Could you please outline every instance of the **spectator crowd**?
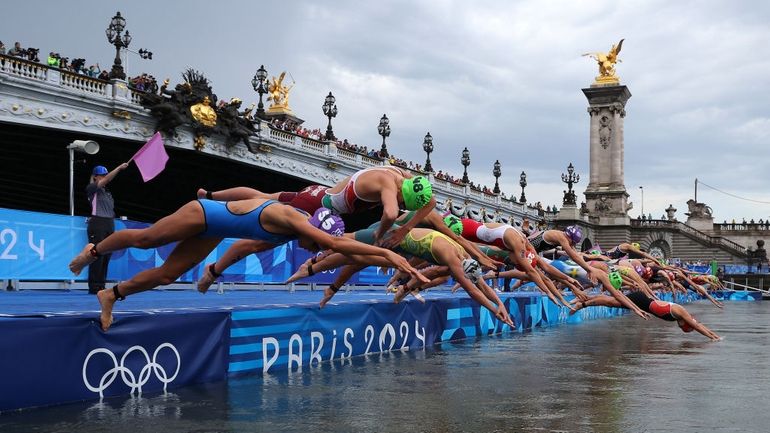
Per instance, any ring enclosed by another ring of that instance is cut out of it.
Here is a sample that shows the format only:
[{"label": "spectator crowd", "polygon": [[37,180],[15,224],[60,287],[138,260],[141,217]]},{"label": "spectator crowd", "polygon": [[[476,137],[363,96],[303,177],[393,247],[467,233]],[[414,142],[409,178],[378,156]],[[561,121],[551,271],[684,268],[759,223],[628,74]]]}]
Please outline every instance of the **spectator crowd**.
[{"label": "spectator crowd", "polygon": [[[48,56],[46,63],[49,67],[56,68],[102,80],[109,80],[109,72],[101,69],[99,63],[88,66],[84,58],[75,58],[70,61],[69,57],[62,56],[57,52],[51,51]],[[387,160],[391,165],[420,172],[425,169],[420,164],[404,160],[393,155],[383,156],[379,149],[370,149],[366,146],[351,143],[346,139],[335,141],[336,147],[377,160]],[[295,135],[320,141],[324,138],[324,134],[320,128],[308,129],[290,120],[273,119],[270,124],[273,128],[291,133]],[[40,62],[38,55],[40,49],[34,48],[22,48],[20,42],[15,42],[13,47],[7,51],[4,44],[0,40],[0,55],[12,56],[35,62]],[[144,73],[128,80],[129,87],[138,91],[157,93],[159,88],[157,81],[152,75]],[[459,185],[464,185],[461,179],[440,170],[434,174],[435,178]],[[496,195],[491,188],[470,182],[468,187],[488,195]],[[542,211],[542,206],[536,207]],[[515,201],[513,195],[510,200]],[[502,199],[506,196],[501,193]]]},{"label": "spectator crowd", "polygon": [[[109,71],[101,69],[99,63],[95,63],[88,66],[85,58],[72,58],[64,56],[57,52],[51,50],[46,59],[45,64],[50,67],[102,80],[109,80]],[[23,48],[18,40],[9,50],[0,40],[0,55],[15,57],[33,62],[40,62],[39,53],[39,48]],[[135,90],[157,92],[158,88],[157,81],[153,76],[146,74],[142,74],[129,80],[129,86]]]}]

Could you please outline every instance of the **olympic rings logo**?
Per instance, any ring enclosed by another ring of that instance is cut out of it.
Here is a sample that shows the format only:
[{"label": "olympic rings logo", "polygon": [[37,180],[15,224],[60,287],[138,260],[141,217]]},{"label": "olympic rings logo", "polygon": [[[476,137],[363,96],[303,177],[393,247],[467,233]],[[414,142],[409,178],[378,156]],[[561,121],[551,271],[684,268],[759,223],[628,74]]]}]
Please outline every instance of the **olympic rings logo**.
[{"label": "olympic rings logo", "polygon": [[[115,381],[119,374],[125,384],[131,388],[130,395],[137,391],[141,396],[143,386],[147,383],[153,373],[163,385],[164,393],[168,383],[173,381],[178,375],[181,365],[181,359],[176,347],[169,343],[163,343],[155,350],[151,360],[147,351],[141,346],[136,345],[129,348],[122,356],[119,363],[114,353],[107,348],[98,348],[91,351],[85,358],[82,371],[84,384],[91,391],[99,394],[102,399],[104,391]],[[112,361],[114,366],[103,374],[99,382],[98,386],[94,386],[89,382],[86,374],[89,361],[91,357],[100,353],[105,353]],[[158,353],[165,348],[171,350],[176,357],[176,369],[170,378],[167,372],[157,361]],[[144,355],[146,364],[136,376],[125,364],[128,355],[136,351]]]}]

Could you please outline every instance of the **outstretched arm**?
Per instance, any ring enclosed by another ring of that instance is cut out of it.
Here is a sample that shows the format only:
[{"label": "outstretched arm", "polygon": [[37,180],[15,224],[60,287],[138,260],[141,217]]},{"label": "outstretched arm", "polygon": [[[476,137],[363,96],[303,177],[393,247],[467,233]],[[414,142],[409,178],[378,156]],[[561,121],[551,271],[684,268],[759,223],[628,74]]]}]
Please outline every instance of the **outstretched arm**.
[{"label": "outstretched arm", "polygon": [[[493,302],[483,295],[481,291],[466,277],[459,262],[453,261],[449,266],[450,272],[455,281],[460,284],[470,297],[493,313],[496,317],[502,321],[507,317],[507,311],[505,314],[496,307]],[[508,316],[508,320],[510,321],[510,317]]]},{"label": "outstretched arm", "polygon": [[430,212],[425,219],[434,229],[447,236],[462,246],[472,257],[478,261],[482,268],[489,269],[496,269],[504,264],[503,263],[493,260],[481,251],[475,243],[469,241],[453,232],[444,222],[437,212]]},{"label": "outstretched arm", "polygon": [[637,306],[624,294],[620,291],[614,288],[611,283],[608,276],[601,276],[600,281],[604,289],[608,291],[611,295],[614,298],[622,305],[647,321],[650,315],[643,311]]},{"label": "outstretched arm", "polygon": [[501,320],[507,324],[513,327],[514,326],[509,314],[504,304],[497,294],[483,279],[479,279],[477,283],[477,288],[478,286],[489,300],[497,305],[498,311],[502,317]]},{"label": "outstretched arm", "polygon": [[685,308],[678,304],[672,302],[671,306],[671,310],[674,316],[686,323],[695,330],[713,341],[719,341],[721,337],[704,325],[694,319]]},{"label": "outstretched arm", "polygon": [[677,270],[677,272],[681,278],[688,282],[688,283],[692,289],[707,299],[719,308],[723,308],[724,306],[723,304],[712,297],[704,287],[696,283],[691,279],[683,272],[681,270]]},{"label": "outstretched arm", "polygon": [[[587,272],[588,279],[595,284],[598,282],[599,274],[603,272],[597,268],[589,266],[583,258],[581,254],[576,251],[571,245],[563,233],[559,233],[558,237],[554,235],[555,239],[569,257],[572,260]],[[550,235],[547,231],[544,235]]]},{"label": "outstretched arm", "polygon": [[[512,245],[513,251],[510,257],[518,269],[523,270],[526,274],[528,280],[536,284],[537,287],[552,300],[555,304],[559,305],[557,295],[553,292],[557,290],[548,286],[541,275],[532,265],[529,259],[524,257],[523,253],[526,249],[525,241],[520,237],[508,234],[512,230],[508,230],[505,235],[505,241],[507,245]],[[565,304],[569,307],[569,303]]]},{"label": "outstretched arm", "polygon": [[632,245],[627,243],[621,243],[618,247],[622,252],[627,254],[631,252],[642,256],[649,260],[651,260],[660,266],[668,268],[668,266],[663,264],[656,258],[645,252],[640,250],[641,249],[636,248]]},{"label": "outstretched arm", "polygon": [[128,167],[128,163],[122,163],[114,169],[108,173],[101,179],[97,183],[98,188],[103,188],[113,180],[118,173]]},{"label": "outstretched arm", "polygon": [[[346,237],[334,237],[310,225],[306,217],[288,206],[284,206],[281,213],[282,218],[277,221],[271,221],[277,226],[283,225],[287,226],[300,238],[304,237],[312,241],[323,249],[329,249],[347,255],[368,255],[386,259],[394,267],[408,273],[419,280],[427,283],[429,280],[408,264],[406,259],[392,251],[362,243]],[[380,265],[373,262],[374,265]]]},{"label": "outstretched arm", "polygon": [[[385,248],[392,248],[399,244],[403,240],[407,233],[431,213],[436,204],[435,197],[431,197],[431,200],[424,206],[417,211],[413,217],[405,224],[392,231],[382,240],[381,245]],[[380,228],[384,227],[385,217],[385,203],[384,190],[383,192],[383,208],[384,210]],[[388,232],[384,229],[380,232],[381,236]],[[398,212],[398,203],[396,202],[396,216]],[[397,200],[394,195],[393,200]]]}]

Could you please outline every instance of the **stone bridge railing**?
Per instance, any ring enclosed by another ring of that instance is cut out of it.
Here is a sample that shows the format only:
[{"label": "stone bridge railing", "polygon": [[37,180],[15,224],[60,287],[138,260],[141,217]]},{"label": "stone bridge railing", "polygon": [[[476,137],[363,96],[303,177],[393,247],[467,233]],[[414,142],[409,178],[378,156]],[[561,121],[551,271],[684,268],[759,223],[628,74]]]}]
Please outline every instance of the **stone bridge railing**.
[{"label": "stone bridge railing", "polygon": [[725,232],[737,231],[741,232],[752,231],[770,231],[770,221],[766,221],[768,222],[756,223],[751,222],[747,223],[716,223],[713,225],[714,231]]},{"label": "stone bridge railing", "polygon": [[698,240],[707,245],[721,247],[739,255],[746,255],[746,247],[721,236],[713,236],[689,226],[679,221],[661,220],[647,220],[631,219],[631,226],[638,228],[662,228],[675,230],[680,232],[685,235]]},{"label": "stone bridge railing", "polygon": [[[41,127],[66,129],[138,141],[150,137],[155,121],[140,104],[141,92],[129,88],[125,81],[117,80],[106,81],[14,57],[0,55],[0,120]],[[228,148],[219,140],[212,138],[205,151],[218,156],[237,160],[271,170],[276,170],[317,183],[332,184],[359,169],[385,165],[384,161],[336,147],[333,143],[299,136],[273,128],[263,121],[260,126],[261,134],[250,139],[265,153],[251,154],[243,149]],[[513,222],[525,218],[535,221],[550,220],[549,215],[521,203],[504,199],[499,195],[485,193],[462,184],[457,184],[436,178],[431,174],[414,172],[430,177],[438,201],[445,203],[451,199],[453,206],[464,207],[476,214],[497,215]],[[188,149],[193,149],[193,137],[189,128],[179,127],[177,136],[167,140],[167,145]]]}]

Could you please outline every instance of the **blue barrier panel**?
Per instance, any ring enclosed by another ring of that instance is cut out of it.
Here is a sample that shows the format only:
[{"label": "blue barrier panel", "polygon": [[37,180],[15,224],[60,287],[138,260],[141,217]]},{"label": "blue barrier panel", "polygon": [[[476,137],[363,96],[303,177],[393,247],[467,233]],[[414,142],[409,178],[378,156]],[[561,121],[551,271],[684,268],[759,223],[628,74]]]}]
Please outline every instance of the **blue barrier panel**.
[{"label": "blue barrier panel", "polygon": [[[320,310],[314,307],[298,307],[236,311],[232,315],[229,373],[233,375],[262,372],[269,373],[315,365],[321,362],[344,359],[354,356],[395,350],[422,349],[439,342],[513,331],[509,326],[500,322],[486,309],[480,307],[469,298],[440,298],[422,304],[418,302],[351,304],[332,305]],[[539,294],[511,296],[501,295],[516,324],[516,331],[568,322],[575,323],[583,320],[624,314],[624,310],[601,307],[586,309],[570,317],[567,308],[557,306]]]},{"label": "blue barrier panel", "polygon": [[30,279],[59,280],[72,278],[67,266],[75,250],[83,247],[86,238],[84,218],[5,209],[0,208],[0,278],[9,279]]},{"label": "blue barrier panel", "polygon": [[160,391],[194,383],[222,380],[226,377],[229,340],[229,312],[186,312],[154,315],[135,315],[121,318],[120,325],[105,333],[100,330],[96,321],[80,317],[61,317],[0,320],[0,354],[0,381],[2,388],[0,395],[0,411],[120,395]]},{"label": "blue barrier panel", "polygon": [[[0,278],[22,280],[68,280],[74,278],[68,268],[69,261],[88,243],[85,217],[77,217],[6,209],[0,208]],[[227,282],[260,283],[282,283],[311,255],[294,241],[271,250],[251,255],[229,267],[223,274],[222,281]],[[107,280],[118,281],[127,279],[141,271],[161,265],[174,249],[176,242],[162,247],[144,250],[133,248],[112,252]],[[220,258],[237,239],[225,239],[206,259],[181,276],[177,281],[184,282],[197,281],[203,270],[203,266]],[[373,266],[352,277],[349,284],[384,284],[390,275],[379,275]],[[335,271],[321,272],[301,282],[305,283],[331,283],[336,275]],[[131,221],[115,220],[115,230],[146,228],[150,224]],[[75,280],[86,281],[88,272],[86,268]]]},{"label": "blue barrier panel", "polygon": [[723,290],[712,292],[713,297],[718,300],[741,301],[762,301],[762,292],[754,291],[745,291]]}]

